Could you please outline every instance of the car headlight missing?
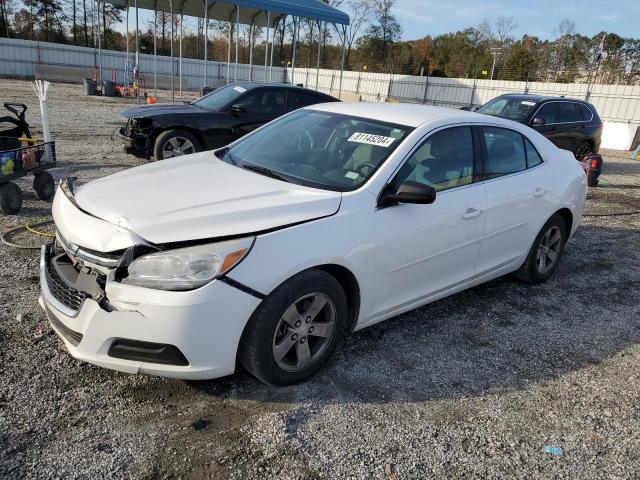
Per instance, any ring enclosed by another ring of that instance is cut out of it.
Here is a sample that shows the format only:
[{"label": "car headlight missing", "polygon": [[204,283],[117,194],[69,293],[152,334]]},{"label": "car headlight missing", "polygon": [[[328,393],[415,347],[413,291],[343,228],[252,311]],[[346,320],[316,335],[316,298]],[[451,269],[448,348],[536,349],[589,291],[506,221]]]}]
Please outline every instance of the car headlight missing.
[{"label": "car headlight missing", "polygon": [[224,275],[244,258],[252,247],[255,236],[234,240],[158,252],[142,256],[131,263],[128,268],[128,276],[122,279],[122,283],[156,289],[165,290],[191,290],[204,285]]}]

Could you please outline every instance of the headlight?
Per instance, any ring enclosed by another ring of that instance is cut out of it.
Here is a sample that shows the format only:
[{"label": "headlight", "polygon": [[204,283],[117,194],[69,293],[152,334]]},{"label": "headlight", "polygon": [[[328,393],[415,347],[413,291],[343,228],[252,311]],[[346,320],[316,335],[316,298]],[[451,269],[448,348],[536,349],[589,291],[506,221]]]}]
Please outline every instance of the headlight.
[{"label": "headlight", "polygon": [[188,290],[197,288],[210,282],[222,276],[241,261],[249,251],[254,241],[254,237],[241,239],[153,253],[141,257],[132,262],[128,268],[128,276],[122,280],[122,283],[163,290]]}]

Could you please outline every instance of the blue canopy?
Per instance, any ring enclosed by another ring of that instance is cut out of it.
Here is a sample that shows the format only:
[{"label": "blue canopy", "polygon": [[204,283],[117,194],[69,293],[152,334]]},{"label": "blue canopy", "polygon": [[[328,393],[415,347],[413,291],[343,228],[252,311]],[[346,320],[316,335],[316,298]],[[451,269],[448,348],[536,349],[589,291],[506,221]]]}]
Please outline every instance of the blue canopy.
[{"label": "blue canopy", "polygon": [[[267,12],[270,12],[270,27],[273,27],[278,18],[288,15],[315,20],[344,25],[348,25],[350,21],[347,14],[318,0],[137,0],[137,8],[170,12],[203,18],[206,2],[208,13],[207,18],[235,22],[235,5],[240,6],[240,23],[261,26],[267,26]],[[108,3],[116,5],[134,7],[134,0],[104,0]]]}]

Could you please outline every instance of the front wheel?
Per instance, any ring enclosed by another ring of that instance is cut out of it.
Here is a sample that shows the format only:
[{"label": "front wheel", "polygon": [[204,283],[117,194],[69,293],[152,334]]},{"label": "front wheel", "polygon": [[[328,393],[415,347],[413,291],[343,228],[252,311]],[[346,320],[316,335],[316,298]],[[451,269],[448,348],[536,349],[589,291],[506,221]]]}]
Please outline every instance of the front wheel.
[{"label": "front wheel", "polygon": [[181,129],[171,129],[163,132],[156,138],[154,149],[154,157],[158,160],[195,153],[202,150],[199,140],[191,132]]},{"label": "front wheel", "polygon": [[343,336],[347,322],[347,302],[345,294],[336,278],[321,270],[313,269],[301,273],[286,281],[267,297],[254,313],[246,326],[240,343],[239,356],[240,363],[252,374],[264,383],[281,386],[294,384],[306,379],[315,373],[328,359]]},{"label": "front wheel", "polygon": [[567,237],[566,225],[562,216],[556,213],[547,222],[540,231],[535,240],[524,263],[515,274],[515,277],[527,283],[535,284],[542,283],[550,278],[559,264]]},{"label": "front wheel", "polygon": [[22,191],[15,183],[11,182],[0,185],[0,209],[4,214],[11,215],[17,214],[20,210],[22,205],[23,199]]}]

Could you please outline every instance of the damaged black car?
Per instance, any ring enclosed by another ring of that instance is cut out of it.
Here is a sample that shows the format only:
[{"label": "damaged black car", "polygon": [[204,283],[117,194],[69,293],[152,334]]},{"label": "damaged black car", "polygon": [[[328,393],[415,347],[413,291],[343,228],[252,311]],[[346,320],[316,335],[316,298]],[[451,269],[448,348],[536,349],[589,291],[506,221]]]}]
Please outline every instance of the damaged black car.
[{"label": "damaged black car", "polygon": [[256,83],[239,83],[222,87],[192,102],[182,104],[146,105],[126,109],[120,113],[129,120],[119,131],[126,152],[147,159],[154,157],[158,160],[222,147],[284,114],[302,107],[315,104],[340,101],[331,96],[317,91],[291,85]]}]

